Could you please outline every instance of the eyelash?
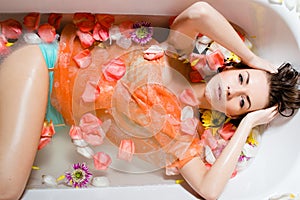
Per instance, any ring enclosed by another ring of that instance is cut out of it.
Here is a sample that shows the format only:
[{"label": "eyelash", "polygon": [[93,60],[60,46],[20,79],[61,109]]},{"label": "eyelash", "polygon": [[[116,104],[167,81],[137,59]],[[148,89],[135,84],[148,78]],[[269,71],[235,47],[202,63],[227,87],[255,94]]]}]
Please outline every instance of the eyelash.
[{"label": "eyelash", "polygon": [[240,73],[239,75],[239,81],[242,85],[243,81],[243,77]]},{"label": "eyelash", "polygon": [[241,97],[240,103],[240,107],[243,108],[245,104],[245,101],[243,97]]}]

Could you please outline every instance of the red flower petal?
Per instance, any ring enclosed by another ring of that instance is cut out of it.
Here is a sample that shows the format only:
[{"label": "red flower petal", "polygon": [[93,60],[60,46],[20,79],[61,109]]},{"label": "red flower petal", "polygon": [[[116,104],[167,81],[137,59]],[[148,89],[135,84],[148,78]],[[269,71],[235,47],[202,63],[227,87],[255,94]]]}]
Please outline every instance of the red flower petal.
[{"label": "red flower petal", "polygon": [[81,128],[78,126],[76,126],[72,125],[69,131],[69,134],[71,138],[72,139],[76,140],[77,139],[82,139],[82,135]]},{"label": "red flower petal", "polygon": [[96,14],[96,18],[97,22],[101,24],[104,27],[108,29],[110,28],[113,23],[114,23],[115,19],[113,15],[103,14]]},{"label": "red flower petal", "polygon": [[123,139],[125,140],[121,140],[119,148],[118,157],[120,159],[128,161],[131,161],[133,157],[133,155],[135,151],[135,146],[133,141],[129,139],[127,140]]},{"label": "red flower petal", "polygon": [[218,68],[223,67],[224,63],[224,56],[220,50],[219,49],[210,54],[206,56],[206,57],[208,64],[208,65],[210,69],[216,71]]},{"label": "red flower petal", "polygon": [[60,26],[62,18],[62,14],[52,13],[49,15],[48,22],[49,24],[53,26],[56,30],[58,30]]},{"label": "red flower petal", "polygon": [[125,37],[129,38],[131,35],[131,33],[130,35],[132,28],[133,30],[133,26],[134,22],[132,21],[125,21],[123,22],[119,25],[119,29],[122,34],[126,36]]},{"label": "red flower petal", "polygon": [[49,43],[53,42],[55,40],[56,32],[55,28],[49,24],[48,23],[41,25],[38,29],[38,34],[43,41]]},{"label": "red flower petal", "polygon": [[191,82],[196,83],[202,82],[204,80],[200,73],[197,71],[192,71],[190,72],[189,73],[189,77]]},{"label": "red flower petal", "polygon": [[73,57],[74,61],[75,61],[79,68],[87,68],[91,63],[92,62],[92,58],[91,53],[89,49],[85,49],[85,50],[80,51],[78,54]]},{"label": "red flower petal", "polygon": [[23,18],[23,23],[24,25],[28,31],[32,31],[37,30],[40,22],[40,13],[33,12],[28,14]]},{"label": "red flower petal", "polygon": [[194,93],[191,89],[186,89],[180,94],[179,98],[181,102],[186,104],[189,105],[193,106],[197,106],[199,103]]},{"label": "red flower petal", "polygon": [[95,40],[93,37],[93,35],[89,32],[83,32],[79,30],[76,33],[79,38],[80,41],[83,48],[88,48],[93,45],[93,44]]},{"label": "red flower petal", "polygon": [[106,170],[108,168],[112,161],[111,160],[110,156],[107,154],[103,152],[98,152],[93,156],[94,164],[95,169],[100,170]]},{"label": "red flower petal", "polygon": [[22,33],[22,27],[21,23],[13,19],[9,19],[2,22],[1,23],[2,34],[7,38],[10,39],[18,39],[19,37]]},{"label": "red flower petal", "polygon": [[151,61],[153,60],[157,60],[163,57],[164,56],[164,52],[160,52],[158,53],[145,53],[143,57],[144,57],[144,59]]},{"label": "red flower petal", "polygon": [[228,140],[232,137],[236,130],[236,127],[231,123],[227,123],[221,128],[223,129],[219,129],[218,132],[224,140]]},{"label": "red flower petal", "polygon": [[95,16],[93,14],[89,13],[75,13],[73,17],[73,23],[78,27],[80,31],[84,32],[88,32],[92,30],[94,30],[93,29],[95,25]]},{"label": "red flower petal", "polygon": [[126,67],[124,61],[122,59],[118,58],[119,59],[114,59],[112,60],[108,63],[103,66],[103,71],[102,69],[105,78],[106,78],[107,81],[115,81],[121,79],[124,75],[126,71]]},{"label": "red flower petal", "polygon": [[41,137],[52,137],[55,133],[54,125],[53,125],[52,121],[50,122],[44,122],[43,128],[42,130]]},{"label": "red flower petal", "polygon": [[38,150],[40,150],[46,146],[51,140],[51,138],[45,137],[44,138],[40,138],[39,145],[38,146]]},{"label": "red flower petal", "polygon": [[98,96],[99,98],[100,92],[100,88],[97,84],[97,83],[90,81],[88,81],[86,85],[85,89],[81,97],[84,102],[93,102],[95,101]]},{"label": "red flower petal", "polygon": [[93,38],[98,41],[106,41],[109,37],[109,29],[102,25],[98,23],[97,23],[94,28],[93,33]]}]

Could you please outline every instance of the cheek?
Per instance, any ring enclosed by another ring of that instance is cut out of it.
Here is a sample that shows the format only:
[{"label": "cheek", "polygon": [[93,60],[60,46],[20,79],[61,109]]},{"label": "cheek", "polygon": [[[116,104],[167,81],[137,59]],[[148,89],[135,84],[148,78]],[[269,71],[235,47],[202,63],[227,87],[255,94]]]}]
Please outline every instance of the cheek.
[{"label": "cheek", "polygon": [[231,100],[226,102],[225,107],[225,114],[228,115],[232,116],[236,116],[241,114],[240,111],[241,111],[239,105],[239,100],[236,98],[232,99]]}]

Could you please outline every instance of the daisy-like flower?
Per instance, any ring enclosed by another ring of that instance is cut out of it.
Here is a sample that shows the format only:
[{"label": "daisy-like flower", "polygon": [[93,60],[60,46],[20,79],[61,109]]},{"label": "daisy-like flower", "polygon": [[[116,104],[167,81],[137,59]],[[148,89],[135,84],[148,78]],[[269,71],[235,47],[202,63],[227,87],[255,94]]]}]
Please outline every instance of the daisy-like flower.
[{"label": "daisy-like flower", "polygon": [[81,163],[77,163],[72,165],[74,170],[71,172],[67,172],[65,173],[65,177],[67,181],[67,183],[71,185],[76,188],[80,188],[88,186],[87,185],[90,181],[92,177],[92,173],[90,173],[88,168],[86,164],[85,163],[79,164]]},{"label": "daisy-like flower", "polygon": [[207,128],[215,128],[220,127],[223,123],[224,125],[226,117],[223,113],[216,111],[212,110],[205,110],[202,115],[202,122],[204,127]]},{"label": "daisy-like flower", "polygon": [[146,22],[141,22],[133,24],[134,31],[131,34],[131,39],[135,42],[139,44],[144,45],[149,42],[152,38],[153,34],[153,27],[150,27],[150,23]]}]

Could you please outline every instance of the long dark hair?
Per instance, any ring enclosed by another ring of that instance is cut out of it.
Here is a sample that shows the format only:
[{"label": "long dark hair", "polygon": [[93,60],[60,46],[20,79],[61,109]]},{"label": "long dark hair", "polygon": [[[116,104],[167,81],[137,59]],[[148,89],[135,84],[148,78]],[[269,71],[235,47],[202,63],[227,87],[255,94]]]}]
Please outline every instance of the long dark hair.
[{"label": "long dark hair", "polygon": [[269,107],[276,105],[278,105],[278,111],[282,116],[289,117],[293,115],[296,109],[300,108],[300,90],[299,86],[300,80],[299,72],[294,69],[291,64],[287,63],[283,63],[278,70],[278,73],[269,75],[270,91],[269,103]]}]

